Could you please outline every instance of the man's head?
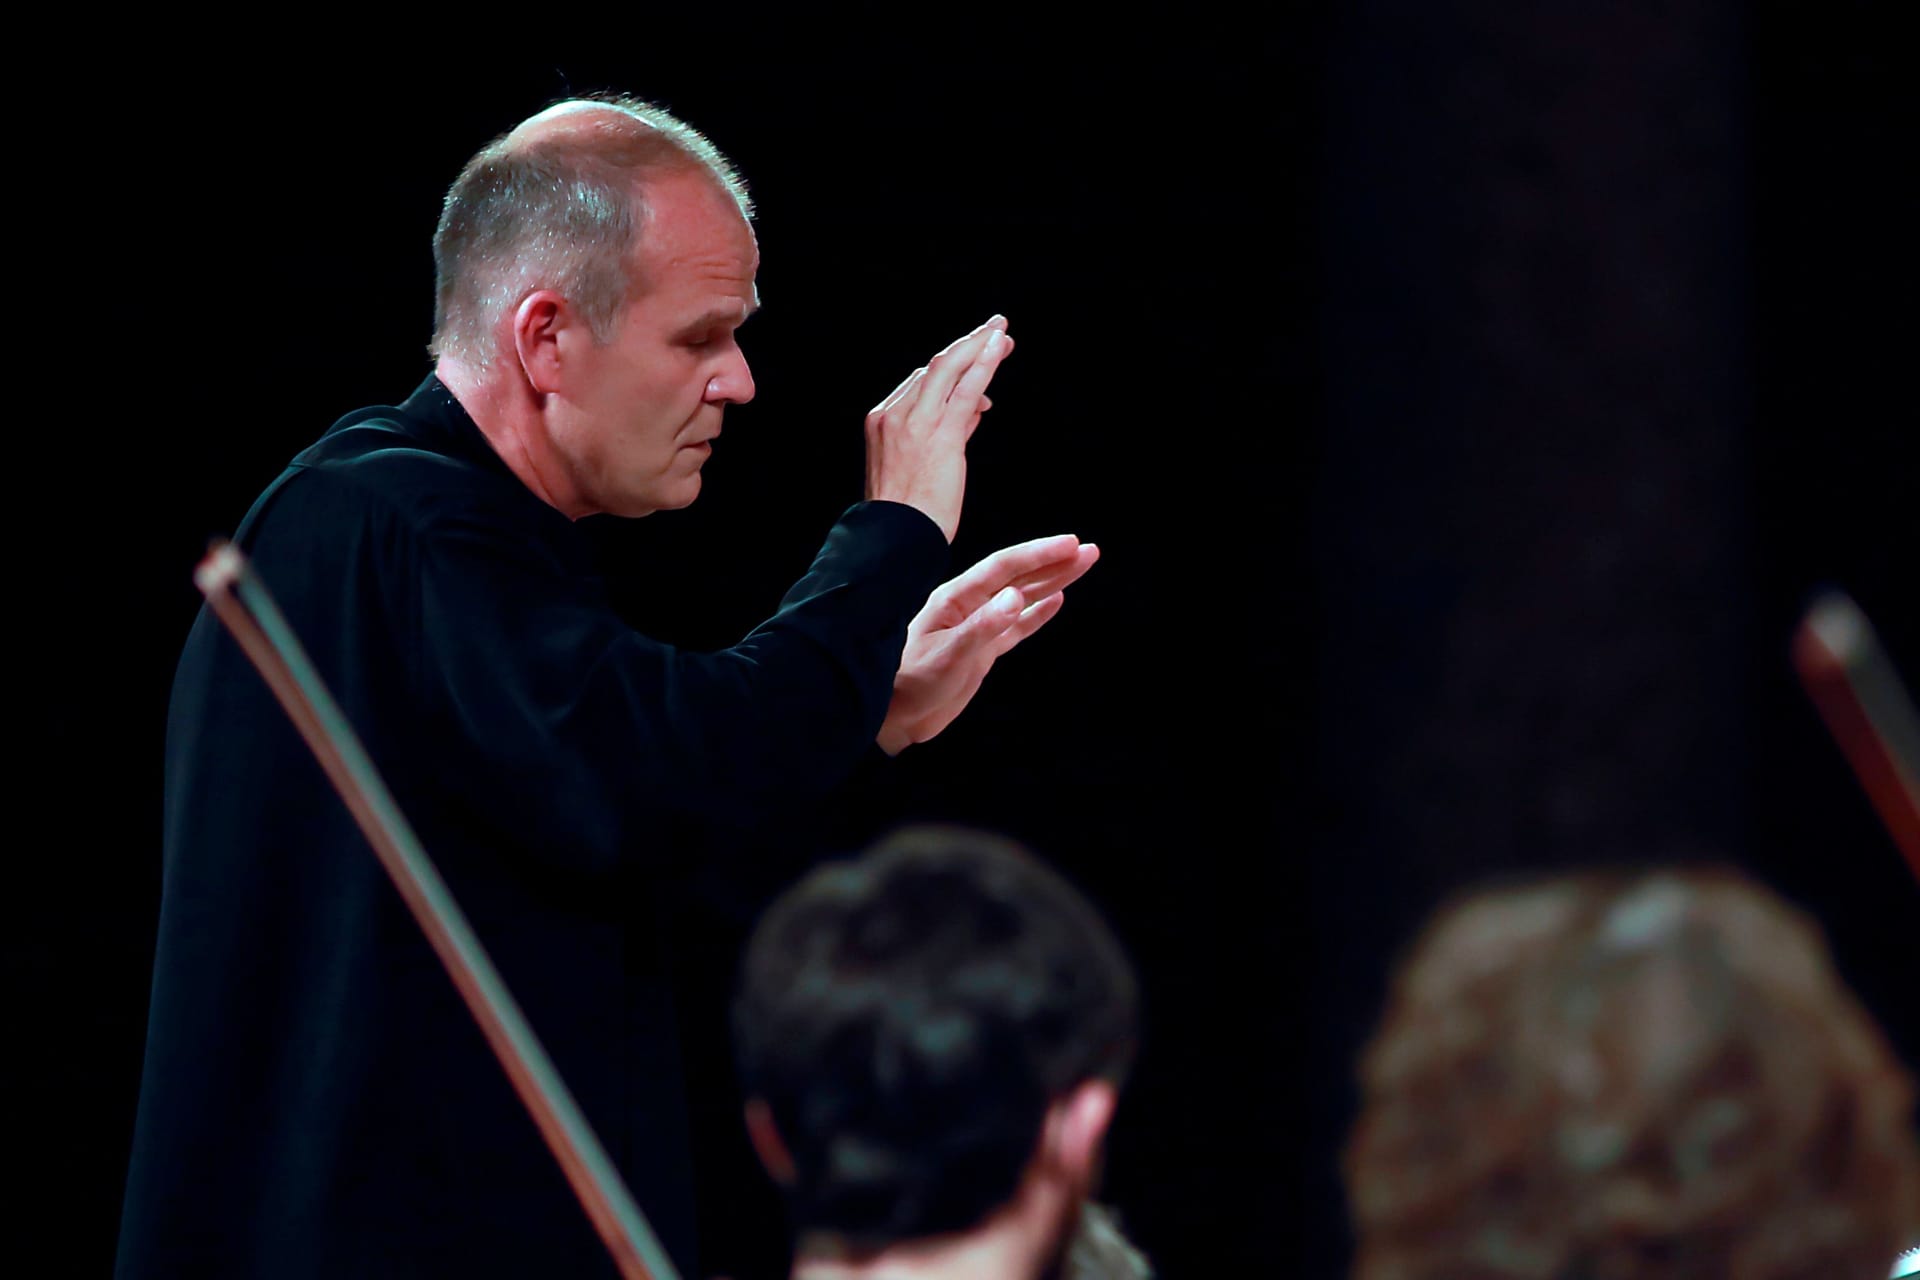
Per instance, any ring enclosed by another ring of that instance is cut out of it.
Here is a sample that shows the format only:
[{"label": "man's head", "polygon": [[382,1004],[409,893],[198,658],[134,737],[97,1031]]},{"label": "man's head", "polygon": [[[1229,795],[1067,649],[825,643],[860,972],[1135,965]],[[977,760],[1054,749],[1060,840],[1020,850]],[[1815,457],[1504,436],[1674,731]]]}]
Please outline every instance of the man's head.
[{"label": "man's head", "polygon": [[755,282],[758,260],[747,196],[731,165],[705,138],[661,109],[628,99],[564,101],[523,123],[476,154],[449,190],[434,241],[437,289],[433,350],[441,373],[530,488],[571,517],[603,511],[632,517],[692,502],[725,406],[752,398],[753,379],[733,335],[758,304]]},{"label": "man's head", "polygon": [[1387,1012],[1362,1060],[1363,1106],[1344,1163],[1358,1246],[1356,1277],[1741,1277],[1745,1280],[1880,1278],[1915,1228],[1920,1196],[1910,1082],[1873,1024],[1837,978],[1815,927],[1767,891],[1726,872],[1670,872],[1634,877],[1578,877],[1474,895],[1439,914],[1397,974]]},{"label": "man's head", "polygon": [[969,1231],[1015,1203],[1046,1222],[1036,1249],[1057,1253],[1098,1173],[1099,1147],[1137,1036],[1137,995],[1131,968],[1117,941],[1089,904],[1067,883],[1011,842],[959,828],[921,827],[899,832],[857,860],[827,865],[804,879],[768,910],[749,943],[734,1009],[736,1044],[753,1137],[773,1175],[786,1188],[799,1232],[834,1241],[854,1253]]}]

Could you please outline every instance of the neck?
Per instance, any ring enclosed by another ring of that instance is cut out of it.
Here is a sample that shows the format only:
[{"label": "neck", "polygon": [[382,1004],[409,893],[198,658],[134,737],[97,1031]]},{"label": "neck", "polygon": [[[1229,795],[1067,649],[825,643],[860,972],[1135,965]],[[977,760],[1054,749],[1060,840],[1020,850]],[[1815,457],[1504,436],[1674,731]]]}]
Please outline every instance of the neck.
[{"label": "neck", "polygon": [[564,470],[548,443],[541,408],[535,395],[524,386],[499,377],[489,368],[477,366],[446,355],[436,363],[435,374],[450,391],[510,471],[539,498],[572,520],[591,513],[577,498]]},{"label": "neck", "polygon": [[1023,1195],[970,1230],[945,1236],[909,1241],[866,1252],[851,1251],[833,1237],[818,1234],[801,1238],[797,1250],[791,1280],[1038,1280],[1052,1273],[1049,1263],[1061,1242],[1058,1209],[1051,1196]]},{"label": "neck", "polygon": [[842,1251],[831,1241],[804,1238],[797,1253],[792,1274],[793,1280],[1024,1280],[1037,1274],[1025,1242],[1008,1233],[979,1231],[949,1237],[903,1243],[874,1252],[855,1254]]}]

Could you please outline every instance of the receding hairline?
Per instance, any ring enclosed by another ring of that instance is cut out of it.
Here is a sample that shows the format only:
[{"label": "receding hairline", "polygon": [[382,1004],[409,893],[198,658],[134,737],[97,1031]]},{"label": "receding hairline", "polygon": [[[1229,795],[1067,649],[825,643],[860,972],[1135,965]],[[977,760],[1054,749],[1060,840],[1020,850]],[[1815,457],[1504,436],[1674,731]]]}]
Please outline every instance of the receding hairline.
[{"label": "receding hairline", "polygon": [[509,149],[559,138],[576,138],[587,133],[599,122],[630,121],[664,133],[636,111],[593,99],[568,99],[550,106],[520,122],[503,137],[502,142]]},{"label": "receding hairline", "polygon": [[641,168],[702,175],[735,204],[743,218],[751,225],[754,205],[735,166],[703,133],[663,108],[637,99],[622,97],[602,98],[568,98],[545,108],[517,124],[492,145],[496,155],[523,155],[548,149],[586,156],[603,147],[648,142],[655,144]]},{"label": "receding hairline", "polygon": [[681,181],[695,185],[733,212],[750,238],[754,212],[750,195],[733,162],[701,132],[663,107],[626,95],[591,95],[554,102],[496,137],[471,157],[446,194],[434,238],[436,304],[432,355],[469,355],[485,347],[500,305],[546,279],[581,304],[598,341],[609,337],[619,309],[644,290],[643,266],[635,254],[652,236],[642,229],[654,221],[654,197]]}]

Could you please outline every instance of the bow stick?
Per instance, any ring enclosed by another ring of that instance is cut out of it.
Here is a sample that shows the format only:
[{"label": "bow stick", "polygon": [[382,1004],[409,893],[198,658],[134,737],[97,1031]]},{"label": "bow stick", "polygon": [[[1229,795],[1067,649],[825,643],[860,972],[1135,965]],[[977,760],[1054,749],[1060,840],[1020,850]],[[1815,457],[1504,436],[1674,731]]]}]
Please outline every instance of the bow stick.
[{"label": "bow stick", "polygon": [[447,970],[626,1280],[680,1280],[673,1266],[486,953],[286,621],[239,549],[217,541],[194,573],[195,584],[271,688],[340,793]]},{"label": "bow stick", "polygon": [[1817,599],[1799,624],[1793,640],[1793,657],[1799,676],[1916,877],[1920,877],[1920,721],[1866,614],[1844,593],[1829,592]]}]

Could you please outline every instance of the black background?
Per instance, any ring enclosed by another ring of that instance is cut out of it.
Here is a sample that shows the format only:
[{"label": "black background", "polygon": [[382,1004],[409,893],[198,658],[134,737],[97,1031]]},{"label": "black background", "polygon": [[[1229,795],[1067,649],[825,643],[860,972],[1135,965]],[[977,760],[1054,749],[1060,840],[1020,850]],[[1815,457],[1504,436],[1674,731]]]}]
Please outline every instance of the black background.
[{"label": "black background", "polygon": [[[60,356],[16,355],[21,532],[14,629],[30,639],[13,950],[34,1026],[12,1054],[50,1214],[63,1271],[100,1275],[110,1258],[138,1071],[157,897],[161,738],[170,670],[196,605],[190,568],[283,463],[341,412],[405,395],[427,370],[432,230],[443,188],[477,146],[559,95],[628,90],[680,112],[738,161],[758,201],[764,311],[742,334],[760,395],[730,417],[697,505],[606,533],[637,619],[683,644],[725,645],[767,612],[860,486],[860,416],[930,351],[999,310],[1019,340],[976,441],[956,567],[1014,539],[1070,530],[1105,552],[1054,624],[1004,662],[953,729],[903,758],[882,806],[836,819],[843,840],[907,816],[971,821],[1013,833],[1065,867],[1111,915],[1144,974],[1149,1038],[1112,1136],[1107,1193],[1168,1276],[1259,1262],[1330,1277],[1346,1258],[1334,1160],[1352,1105],[1347,1073],[1396,950],[1445,893],[1501,872],[1659,858],[1732,860],[1817,917],[1844,972],[1910,1063],[1920,1058],[1910,942],[1920,895],[1793,679],[1786,643],[1810,591],[1838,584],[1862,602],[1912,681],[1920,678],[1910,374],[1913,213],[1895,132],[1913,102],[1896,75],[1890,7],[1623,4],[1600,14],[1456,2],[1297,7],[1236,19],[1185,6],[1132,22],[1003,10],[570,21],[562,39],[329,44],[336,31],[116,33],[120,44],[41,52],[54,84],[15,155],[25,221],[16,321]],[[699,1077],[715,1267],[747,1278],[778,1262],[777,1217],[732,1128],[717,1014],[738,921],[718,907],[688,917],[690,1057]]]}]

